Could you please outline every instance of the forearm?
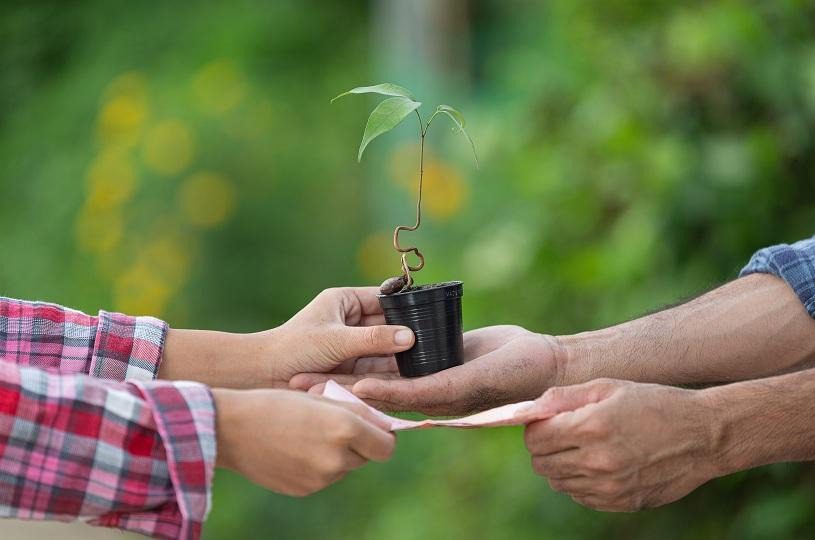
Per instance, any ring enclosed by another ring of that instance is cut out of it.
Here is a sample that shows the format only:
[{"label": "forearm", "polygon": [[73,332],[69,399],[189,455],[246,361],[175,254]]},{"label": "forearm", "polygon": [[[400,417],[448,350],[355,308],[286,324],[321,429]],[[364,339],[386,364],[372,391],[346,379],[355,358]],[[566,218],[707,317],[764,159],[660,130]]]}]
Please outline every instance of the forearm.
[{"label": "forearm", "polygon": [[771,463],[815,460],[815,368],[795,373],[759,380],[732,384],[700,391],[700,395],[714,413],[711,434],[713,457],[719,476]]},{"label": "forearm", "polygon": [[162,359],[157,378],[169,380],[195,380],[215,387],[232,388],[255,388],[259,386],[268,387],[286,385],[278,382],[273,372],[274,362],[268,347],[274,340],[273,331],[251,334],[239,334],[215,331],[170,329],[167,336]]},{"label": "forearm", "polygon": [[601,377],[670,384],[691,384],[736,381],[792,371],[815,365],[815,322],[808,314],[791,288],[780,279],[766,274],[755,274],[734,281],[683,305],[606,329],[558,338],[558,383],[562,385],[578,383]]}]

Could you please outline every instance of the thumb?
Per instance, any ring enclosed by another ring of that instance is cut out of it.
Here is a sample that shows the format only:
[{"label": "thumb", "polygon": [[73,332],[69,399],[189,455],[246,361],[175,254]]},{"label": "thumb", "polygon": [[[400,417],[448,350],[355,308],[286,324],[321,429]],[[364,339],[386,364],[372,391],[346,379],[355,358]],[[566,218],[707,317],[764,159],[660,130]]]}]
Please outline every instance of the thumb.
[{"label": "thumb", "polygon": [[602,401],[611,395],[621,382],[609,379],[599,379],[578,385],[555,387],[550,388],[528,408],[518,411],[517,415],[537,419],[545,419],[563,412],[571,412],[590,404]]},{"label": "thumb", "polygon": [[337,349],[343,352],[347,358],[380,356],[387,355],[406,350],[413,346],[415,338],[411,329],[403,326],[387,325],[376,325],[378,326],[355,327],[343,327],[332,337],[336,342]]}]

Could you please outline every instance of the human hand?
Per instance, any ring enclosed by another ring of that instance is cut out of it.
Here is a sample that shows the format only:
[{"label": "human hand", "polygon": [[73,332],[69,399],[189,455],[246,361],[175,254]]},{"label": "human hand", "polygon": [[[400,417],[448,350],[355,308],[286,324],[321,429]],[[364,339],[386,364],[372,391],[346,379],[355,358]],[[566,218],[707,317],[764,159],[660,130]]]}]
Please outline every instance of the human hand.
[{"label": "human hand", "polygon": [[323,383],[330,378],[349,388],[359,397],[380,409],[395,411],[415,411],[433,415],[463,415],[509,403],[532,399],[557,382],[556,342],[552,337],[534,333],[517,326],[493,326],[467,332],[464,336],[464,364],[428,376],[416,378],[400,378],[394,363],[389,371],[374,373],[336,374],[300,374],[290,381],[291,387],[303,389],[313,388],[314,392],[321,392]]},{"label": "human hand", "polygon": [[270,490],[288,495],[303,496],[316,492],[339,480],[352,470],[360,467],[370,460],[385,461],[392,455],[396,438],[387,431],[387,426],[362,405],[337,402],[308,394],[283,390],[233,390],[213,389],[217,413],[217,466],[229,469]]},{"label": "human hand", "polygon": [[567,494],[578,503],[598,510],[615,511],[633,511],[673,502],[718,475],[713,458],[715,442],[711,426],[715,413],[700,392],[666,386],[636,383],[607,379],[598,379],[581,385],[551,388],[526,412],[552,418],[531,423],[525,429],[525,443],[532,456],[532,466],[536,473],[547,478],[553,490]]},{"label": "human hand", "polygon": [[414,344],[414,335],[408,327],[387,325],[377,297],[378,289],[374,287],[358,288],[336,288],[324,290],[311,302],[282,326],[261,334],[267,339],[267,353],[273,364],[273,379],[277,382],[287,382],[298,373],[325,372],[344,374],[362,371],[373,372],[396,368],[393,353],[408,349]]},{"label": "human hand", "polygon": [[169,329],[159,372],[159,378],[171,380],[195,380],[215,387],[242,388],[287,387],[291,378],[298,373],[311,372],[350,373],[388,371],[396,368],[393,353],[411,348],[415,338],[408,327],[386,325],[376,294],[378,290],[374,287],[327,289],[281,327],[257,333],[241,334],[196,330]]}]

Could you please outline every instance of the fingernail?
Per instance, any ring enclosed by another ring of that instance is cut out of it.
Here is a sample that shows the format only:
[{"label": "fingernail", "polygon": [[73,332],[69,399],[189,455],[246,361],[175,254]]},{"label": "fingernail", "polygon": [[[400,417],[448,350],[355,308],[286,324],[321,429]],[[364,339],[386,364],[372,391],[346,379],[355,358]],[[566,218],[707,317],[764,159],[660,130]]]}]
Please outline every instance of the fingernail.
[{"label": "fingernail", "polygon": [[403,329],[398,331],[394,335],[394,343],[401,346],[410,344],[413,340],[413,334],[411,330],[407,329]]}]

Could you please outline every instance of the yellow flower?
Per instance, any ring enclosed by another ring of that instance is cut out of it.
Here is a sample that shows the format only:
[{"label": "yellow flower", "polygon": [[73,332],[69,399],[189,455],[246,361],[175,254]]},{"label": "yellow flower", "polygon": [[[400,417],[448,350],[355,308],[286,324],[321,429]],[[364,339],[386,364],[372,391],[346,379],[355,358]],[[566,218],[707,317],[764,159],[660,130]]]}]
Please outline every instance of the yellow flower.
[{"label": "yellow flower", "polygon": [[228,179],[218,173],[210,172],[199,172],[188,177],[181,186],[179,193],[179,204],[184,218],[192,225],[203,228],[210,228],[221,224],[231,216],[236,206],[236,196],[235,189]]},{"label": "yellow flower", "polygon": [[144,145],[144,161],[152,170],[165,175],[171,175],[179,173],[189,166],[195,153],[195,144],[193,134],[189,127],[179,120],[172,119],[161,122],[148,131]]}]

